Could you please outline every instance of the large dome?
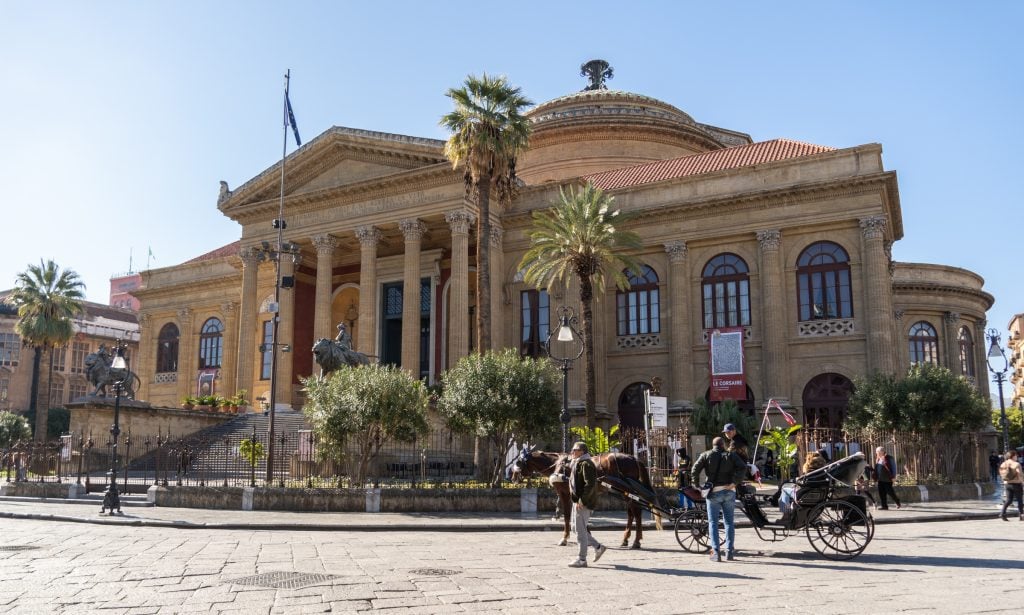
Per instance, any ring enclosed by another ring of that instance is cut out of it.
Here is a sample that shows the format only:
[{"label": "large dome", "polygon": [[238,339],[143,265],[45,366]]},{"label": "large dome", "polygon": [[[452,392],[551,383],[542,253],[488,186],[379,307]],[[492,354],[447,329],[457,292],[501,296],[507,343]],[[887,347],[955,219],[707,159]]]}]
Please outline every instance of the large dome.
[{"label": "large dome", "polygon": [[517,166],[517,175],[528,184],[565,180],[583,175],[655,161],[675,158],[750,143],[749,135],[698,123],[692,117],[668,103],[643,95],[622,91],[597,89],[578,92],[543,103],[527,112],[533,126],[529,150],[522,155]]}]

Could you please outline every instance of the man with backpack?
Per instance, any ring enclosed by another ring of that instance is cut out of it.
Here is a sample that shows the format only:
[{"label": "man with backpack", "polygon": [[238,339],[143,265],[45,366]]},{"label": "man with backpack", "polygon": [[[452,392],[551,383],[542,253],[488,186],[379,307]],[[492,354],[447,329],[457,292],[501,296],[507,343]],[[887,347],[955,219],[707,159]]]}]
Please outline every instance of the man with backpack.
[{"label": "man with backpack", "polygon": [[712,548],[711,561],[720,562],[722,558],[718,528],[719,514],[723,518],[725,529],[725,560],[733,560],[735,556],[734,536],[735,532],[734,514],[737,490],[741,487],[746,473],[746,462],[735,452],[726,450],[724,439],[720,437],[715,437],[711,449],[701,454],[692,469],[691,476],[693,483],[700,484],[699,478],[703,471],[707,478],[705,486],[711,488],[705,498],[707,508],[709,532],[711,536]]},{"label": "man with backpack", "polygon": [[1019,519],[1024,522],[1024,471],[1017,459],[1017,452],[1011,449],[1005,453],[1005,460],[999,467],[999,472],[1004,484],[1004,499],[1001,514],[1001,520],[1008,521],[1006,511],[1011,502],[1016,499],[1017,503]]}]

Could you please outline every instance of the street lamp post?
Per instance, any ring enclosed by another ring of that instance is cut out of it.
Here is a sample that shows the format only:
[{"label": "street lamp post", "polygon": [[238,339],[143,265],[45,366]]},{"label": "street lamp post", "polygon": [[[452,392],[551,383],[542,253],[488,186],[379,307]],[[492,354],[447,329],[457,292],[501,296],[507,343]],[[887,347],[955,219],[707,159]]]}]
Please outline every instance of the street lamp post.
[{"label": "street lamp post", "polygon": [[[563,391],[563,405],[560,419],[562,426],[562,451],[567,453],[569,446],[569,426],[571,417],[568,406],[568,384],[567,377],[573,362],[581,357],[585,349],[585,343],[576,327],[578,321],[572,308],[565,306],[558,308],[559,327],[550,331],[546,341],[546,353],[553,359],[561,363]],[[561,342],[560,346],[566,352],[552,352],[552,339],[554,335],[557,342]],[[579,344],[578,352],[572,353],[575,348],[572,344]]]},{"label": "street lamp post", "polygon": [[111,428],[111,468],[108,474],[108,481],[101,510],[101,514],[105,512],[112,514],[116,511],[121,515],[121,509],[118,490],[116,483],[118,458],[117,449],[120,431],[119,426],[119,417],[120,401],[124,384],[130,373],[124,354],[125,346],[120,338],[116,343],[114,356],[110,368],[110,375],[115,393],[113,424]]},{"label": "street lamp post", "polygon": [[[1005,407],[1003,385],[1009,364],[1003,349],[999,346],[1000,336],[998,329],[993,328],[988,330],[987,335],[990,341],[990,347],[987,356],[988,369],[992,374],[998,388],[1000,405],[1000,418],[1001,422],[1004,452],[1009,450],[1008,422]],[[992,364],[995,359],[995,365]]]}]

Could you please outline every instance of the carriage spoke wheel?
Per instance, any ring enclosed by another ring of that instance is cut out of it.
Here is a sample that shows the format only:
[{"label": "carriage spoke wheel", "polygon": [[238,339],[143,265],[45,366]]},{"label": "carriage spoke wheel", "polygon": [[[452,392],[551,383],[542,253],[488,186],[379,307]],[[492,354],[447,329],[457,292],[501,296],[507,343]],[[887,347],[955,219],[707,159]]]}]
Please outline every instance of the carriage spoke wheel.
[{"label": "carriage spoke wheel", "polygon": [[698,509],[691,509],[678,516],[675,522],[675,536],[681,547],[685,550],[692,553],[703,553],[708,551],[710,547],[707,518],[704,512]]},{"label": "carriage spoke wheel", "polygon": [[806,529],[807,537],[813,548],[825,558],[837,560],[851,559],[859,555],[871,540],[874,530],[874,522],[866,513],[847,501],[843,500],[824,501],[811,512]]}]

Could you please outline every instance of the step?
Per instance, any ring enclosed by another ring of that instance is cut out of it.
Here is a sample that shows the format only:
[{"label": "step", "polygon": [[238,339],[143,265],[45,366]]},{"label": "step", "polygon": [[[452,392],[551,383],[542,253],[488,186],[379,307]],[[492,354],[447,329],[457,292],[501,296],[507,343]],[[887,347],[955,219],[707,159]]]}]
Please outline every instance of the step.
[{"label": "step", "polygon": [[[56,498],[13,496],[0,496],[0,502],[16,502],[37,503],[52,502],[66,504],[80,504],[94,506],[98,507],[102,506],[104,498],[103,494],[89,494],[78,498]],[[156,504],[148,502],[145,495],[128,494],[119,496],[121,507],[155,507]]]}]

